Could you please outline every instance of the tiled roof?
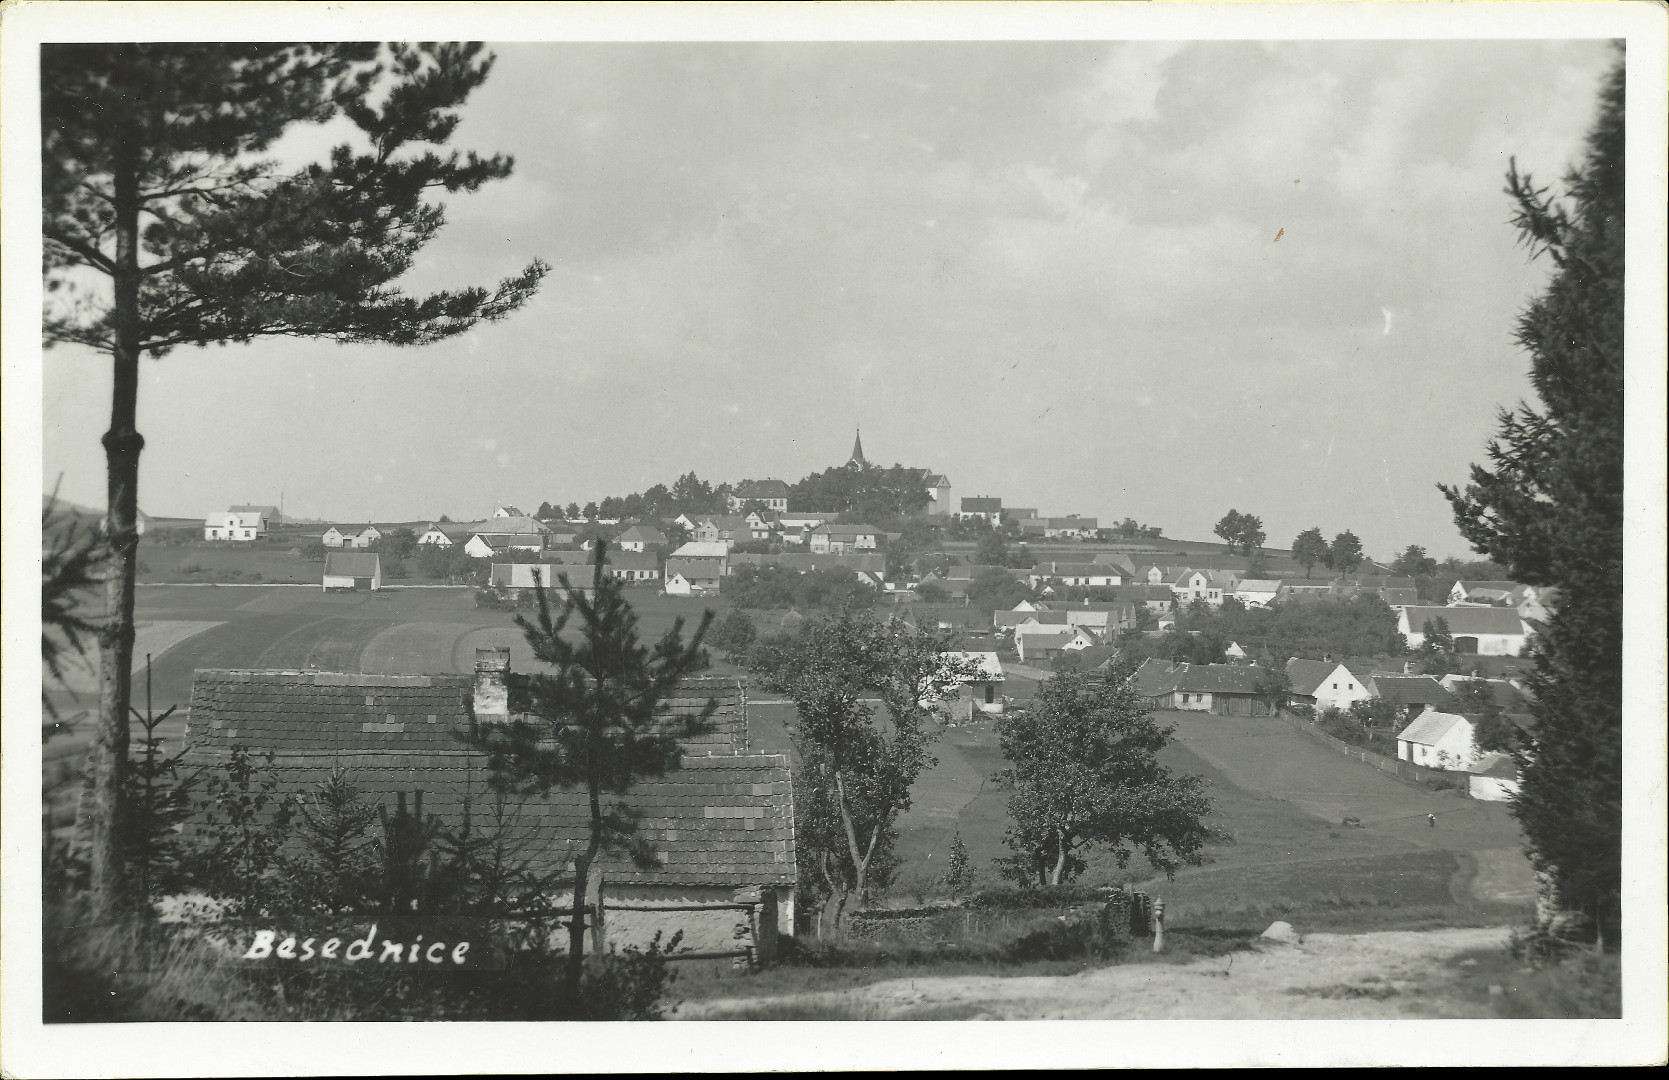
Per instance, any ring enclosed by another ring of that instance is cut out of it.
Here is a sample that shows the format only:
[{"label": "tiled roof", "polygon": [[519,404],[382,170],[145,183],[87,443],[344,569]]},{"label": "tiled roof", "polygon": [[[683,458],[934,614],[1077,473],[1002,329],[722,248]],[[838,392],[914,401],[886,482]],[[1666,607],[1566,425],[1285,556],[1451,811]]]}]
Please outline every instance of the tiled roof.
[{"label": "tiled roof", "polygon": [[949,482],[943,474],[937,473],[928,473],[924,478],[924,486],[931,487],[950,486]]},{"label": "tiled roof", "polygon": [[786,482],[779,479],[767,479],[744,484],[733,492],[734,497],[744,502],[750,500],[787,499],[791,489]]},{"label": "tiled roof", "polygon": [[1486,589],[1510,593],[1523,587],[1520,583],[1506,580],[1462,580],[1456,582],[1466,593],[1478,589]]},{"label": "tiled roof", "polygon": [[1522,635],[1525,629],[1523,622],[1515,609],[1509,608],[1457,606],[1453,607],[1411,606],[1404,609],[1410,633],[1423,633],[1424,621],[1441,618],[1446,621],[1451,635],[1487,634]]},{"label": "tiled roof", "polygon": [[1131,684],[1138,694],[1144,697],[1155,697],[1172,692],[1175,687],[1175,665],[1167,661],[1155,658],[1149,658],[1143,662],[1132,677]]},{"label": "tiled roof", "polygon": [[379,573],[380,557],[377,553],[367,552],[349,552],[331,551],[326,553],[326,559],[323,575],[342,577],[371,577]]},{"label": "tiled roof", "polygon": [[1000,497],[962,497],[960,508],[962,513],[996,513],[1001,511],[1002,506]]},{"label": "tiled roof", "polygon": [[652,527],[641,525],[633,525],[620,534],[616,541],[623,542],[642,542],[648,544],[660,544],[665,542],[666,538],[662,532]]},{"label": "tiled roof", "polygon": [[1029,572],[1034,576],[1061,577],[1123,577],[1123,572],[1119,567],[1107,564],[1089,563],[1045,562],[1034,566]]},{"label": "tiled roof", "polygon": [[733,565],[776,565],[803,572],[834,567],[847,567],[857,571],[885,574],[887,556],[880,554],[846,553],[812,553],[790,552],[775,554],[733,554],[730,558]]},{"label": "tiled roof", "polygon": [[692,558],[682,558],[674,556],[666,559],[665,574],[669,580],[676,575],[682,575],[686,580],[699,579],[717,579],[722,576],[720,562],[717,558],[702,557]]},{"label": "tiled roof", "polygon": [[1285,670],[1292,693],[1305,696],[1312,696],[1322,683],[1337,670],[1340,665],[1335,661],[1320,661],[1297,658],[1290,659]]},{"label": "tiled roof", "polygon": [[1396,736],[1397,740],[1425,745],[1434,745],[1460,723],[1469,723],[1461,714],[1445,712],[1437,709],[1430,709],[1425,711]]},{"label": "tiled roof", "polygon": [[1510,755],[1496,751],[1489,751],[1480,756],[1469,771],[1473,775],[1483,776],[1500,779],[1518,780],[1518,768]]},{"label": "tiled roof", "polygon": [[496,534],[540,534],[546,531],[544,524],[529,516],[517,514],[512,516],[492,519],[487,523],[489,531]]},{"label": "tiled roof", "polygon": [[[487,757],[464,746],[453,733],[468,727],[473,678],[465,675],[391,676],[291,671],[211,671],[197,672],[187,733],[194,764],[222,760],[233,744],[276,755],[272,768],[284,793],[302,793],[325,779],[334,767],[346,768],[364,796],[391,803],[398,792],[423,791],[424,811],[455,827],[469,799],[478,811],[488,803]],[[662,779],[635,784],[624,801],[639,816],[639,831],[661,855],[661,866],[646,872],[621,859],[608,863],[610,880],[673,885],[734,885],[793,884],[794,878],[793,827],[788,758],[747,754],[744,690],[735,678],[689,679],[665,707],[668,717],[699,712],[710,696],[718,700],[712,733],[685,740],[684,767]],[[587,798],[582,789],[529,798],[518,807],[510,838],[548,855],[552,865],[563,866],[584,841],[588,819]],[[512,709],[524,693],[510,675]]]},{"label": "tiled roof", "polygon": [[1399,705],[1431,705],[1437,708],[1453,708],[1456,703],[1452,695],[1431,675],[1388,675],[1374,674],[1372,678],[1373,688],[1378,696]]},{"label": "tiled roof", "polygon": [[1175,690],[1192,692],[1252,694],[1256,692],[1256,680],[1260,670],[1252,666],[1210,664],[1206,665],[1183,664],[1176,673]]}]

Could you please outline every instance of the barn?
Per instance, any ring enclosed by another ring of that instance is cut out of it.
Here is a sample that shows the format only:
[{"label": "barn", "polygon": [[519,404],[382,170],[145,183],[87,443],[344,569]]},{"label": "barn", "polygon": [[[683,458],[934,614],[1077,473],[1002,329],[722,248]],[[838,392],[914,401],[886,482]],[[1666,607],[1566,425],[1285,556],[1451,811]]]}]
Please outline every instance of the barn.
[{"label": "barn", "polygon": [[380,555],[376,553],[331,551],[327,553],[323,577],[323,591],[337,591],[376,590],[382,587]]}]

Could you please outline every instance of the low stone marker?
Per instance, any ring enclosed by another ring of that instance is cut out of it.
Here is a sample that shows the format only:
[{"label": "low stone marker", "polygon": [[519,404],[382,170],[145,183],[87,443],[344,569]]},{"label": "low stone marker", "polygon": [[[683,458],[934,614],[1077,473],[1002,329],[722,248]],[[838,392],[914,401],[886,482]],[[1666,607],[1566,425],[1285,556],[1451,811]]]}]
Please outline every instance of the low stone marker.
[{"label": "low stone marker", "polygon": [[1284,944],[1300,944],[1302,939],[1290,924],[1284,921],[1275,921],[1259,936],[1263,939],[1267,939]]}]

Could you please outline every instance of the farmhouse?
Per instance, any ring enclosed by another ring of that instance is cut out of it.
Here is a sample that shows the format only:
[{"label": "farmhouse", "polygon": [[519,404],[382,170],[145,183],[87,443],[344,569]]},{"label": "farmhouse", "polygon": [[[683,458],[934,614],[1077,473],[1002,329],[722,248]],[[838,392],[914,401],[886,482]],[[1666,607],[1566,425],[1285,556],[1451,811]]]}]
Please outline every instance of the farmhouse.
[{"label": "farmhouse", "polygon": [[212,513],[206,517],[204,525],[204,540],[254,541],[260,537],[262,530],[256,525],[246,524],[237,513],[229,511]]},{"label": "farmhouse", "polygon": [[[460,743],[454,733],[525,716],[530,697],[527,677],[511,672],[509,649],[479,649],[472,675],[373,675],[303,671],[199,670],[194,678],[186,739],[191,767],[223,765],[237,745],[273,759],[269,767],[285,800],[312,792],[340,767],[364,797],[391,810],[409,793],[421,792],[424,812],[457,829],[473,803],[478,813],[492,796],[487,756]],[[784,756],[749,752],[745,691],[735,678],[709,677],[688,679],[662,708],[667,720],[698,714],[711,700],[716,706],[708,733],[684,739],[683,767],[658,780],[637,783],[619,803],[641,814],[638,834],[653,849],[654,861],[647,868],[618,852],[601,856],[608,900],[671,905],[737,901],[759,903],[764,932],[793,933],[796,877],[789,760]],[[561,871],[584,846],[589,815],[584,788],[511,798],[505,837],[518,859],[528,859],[542,872]],[[609,913],[608,937],[618,944],[646,945],[653,931],[685,930],[684,950],[732,949],[735,913],[713,927],[714,912]]]},{"label": "farmhouse", "polygon": [[1116,565],[1094,563],[1043,562],[1025,572],[1033,589],[1053,580],[1065,586],[1086,587],[1109,587],[1122,585],[1123,580],[1122,573]]},{"label": "farmhouse", "polygon": [[1468,771],[1476,758],[1473,723],[1461,714],[1432,709],[1422,713],[1397,735],[1397,756],[1403,760],[1441,770]]},{"label": "farmhouse", "polygon": [[1288,578],[1281,581],[1281,585],[1277,599],[1282,602],[1305,602],[1332,598],[1335,592],[1333,580],[1305,579]]},{"label": "farmhouse", "polygon": [[628,582],[649,582],[661,580],[661,564],[659,558],[653,553],[630,551],[617,551],[608,553],[606,571],[614,578]]},{"label": "farmhouse", "polygon": [[1491,751],[1480,755],[1469,771],[1468,793],[1472,799],[1483,801],[1507,801],[1519,791],[1519,772],[1511,756],[1497,751]]},{"label": "farmhouse", "polygon": [[729,565],[777,565],[803,573],[840,567],[848,568],[861,575],[869,575],[882,581],[886,580],[886,558],[883,554],[788,552],[768,555],[754,554],[730,555]]},{"label": "farmhouse", "polygon": [[350,525],[333,525],[321,536],[324,547],[357,550],[365,550],[380,540],[382,534],[374,525],[368,524],[362,527]]},{"label": "farmhouse", "polygon": [[825,523],[806,532],[807,546],[811,552],[819,554],[856,552],[877,549],[880,541],[880,531],[868,525],[856,524]]},{"label": "farmhouse", "polygon": [[1259,716],[1272,715],[1269,699],[1260,692],[1260,677],[1267,673],[1256,665],[1178,664],[1149,658],[1132,677],[1132,685],[1154,708],[1206,712],[1220,715]]},{"label": "farmhouse", "polygon": [[1513,607],[1455,606],[1448,607],[1410,606],[1399,609],[1397,630],[1405,636],[1409,648],[1418,649],[1424,642],[1423,627],[1427,621],[1444,620],[1454,640],[1454,652],[1462,654],[1517,656],[1522,654],[1532,629]]},{"label": "farmhouse", "polygon": [[1219,607],[1222,603],[1225,582],[1212,571],[1185,568],[1171,574],[1166,580],[1174,595],[1178,605],[1186,605],[1200,599],[1212,607]]},{"label": "farmhouse", "polygon": [[1014,644],[1020,660],[1026,662],[1049,657],[1069,647],[1073,643],[1082,640],[1081,649],[1095,643],[1093,635],[1081,628],[1064,625],[1046,624],[1031,621],[1016,627],[1014,633]]},{"label": "farmhouse", "polygon": [[1243,579],[1238,584],[1233,594],[1246,608],[1258,608],[1267,607],[1274,603],[1279,594],[1282,583],[1279,579]]},{"label": "farmhouse", "polygon": [[681,556],[674,555],[666,559],[664,592],[668,595],[689,596],[703,596],[718,595],[723,575],[723,562],[720,558],[705,556]]},{"label": "farmhouse", "polygon": [[787,512],[790,487],[785,481],[775,478],[757,481],[750,481],[741,485],[726,497],[731,514],[738,514],[749,502],[757,502],[762,504],[768,509],[777,513]]},{"label": "farmhouse", "polygon": [[953,718],[968,720],[973,718],[974,713],[1001,714],[1004,707],[1003,692],[1005,677],[997,652],[988,651],[945,652],[944,657],[971,664],[970,670],[959,677],[959,688],[946,702],[952,712]]},{"label": "farmhouse", "polygon": [[960,510],[958,516],[964,520],[982,518],[994,525],[1000,522],[1002,511],[1001,499],[997,497],[963,497],[960,502]]},{"label": "farmhouse", "polygon": [[1459,708],[1456,700],[1435,677],[1427,675],[1404,675],[1373,673],[1368,682],[1374,696],[1388,701],[1404,710],[1407,718],[1411,720],[1428,710],[1440,711]]},{"label": "farmhouse", "polygon": [[1365,700],[1373,696],[1372,691],[1342,663],[1294,658],[1289,660],[1285,670],[1290,684],[1291,699],[1319,710],[1331,708],[1346,710],[1357,701]]},{"label": "farmhouse", "polygon": [[229,512],[238,515],[240,523],[257,528],[260,533],[264,534],[273,526],[286,523],[287,520],[278,507],[265,504],[238,504],[228,507]]},{"label": "farmhouse", "polygon": [[449,523],[430,523],[428,527],[417,539],[417,545],[446,548],[465,543],[474,531],[475,526]]},{"label": "farmhouse", "polygon": [[380,554],[367,552],[328,552],[321,585],[324,591],[343,590],[379,590],[382,584],[381,575]]},{"label": "farmhouse", "polygon": [[1476,603],[1492,605],[1500,603],[1508,597],[1513,597],[1515,605],[1518,596],[1524,588],[1520,583],[1506,580],[1457,580],[1453,585],[1447,597],[1447,604]]},{"label": "farmhouse", "polygon": [[1019,523],[1022,532],[1029,537],[1080,539],[1093,538],[1098,529],[1097,519],[1071,515],[1064,517],[1037,517],[1033,514],[1016,511],[1009,511]]},{"label": "farmhouse", "polygon": [[[492,587],[516,591],[532,590],[538,586],[565,594],[571,592],[590,598],[593,594],[593,580],[590,575],[577,573],[567,567],[537,563],[495,563],[491,566],[489,580]],[[559,577],[567,572],[572,589],[564,590]]]},{"label": "farmhouse", "polygon": [[615,543],[621,550],[642,553],[651,547],[658,547],[666,543],[667,538],[660,530],[651,526],[639,524],[631,526],[616,538]]}]

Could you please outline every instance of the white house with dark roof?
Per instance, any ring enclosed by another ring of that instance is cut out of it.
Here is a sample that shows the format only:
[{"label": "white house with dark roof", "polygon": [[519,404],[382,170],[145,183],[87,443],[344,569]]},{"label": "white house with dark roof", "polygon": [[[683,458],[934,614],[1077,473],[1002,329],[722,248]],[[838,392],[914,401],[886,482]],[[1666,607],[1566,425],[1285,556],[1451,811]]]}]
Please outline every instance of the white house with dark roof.
[{"label": "white house with dark roof", "polygon": [[1346,710],[1357,701],[1366,700],[1374,696],[1368,685],[1341,662],[1291,658],[1285,670],[1289,680],[1292,699],[1320,710],[1331,708]]},{"label": "white house with dark roof", "polygon": [[379,554],[372,552],[356,552],[334,551],[327,553],[322,579],[322,589],[327,592],[338,590],[353,591],[381,589],[382,579]]},{"label": "white house with dark roof", "polygon": [[[423,813],[456,830],[473,807],[478,824],[492,775],[488,757],[458,739],[473,726],[529,719],[529,677],[511,671],[510,649],[477,649],[474,674],[377,675],[312,671],[198,670],[193,681],[186,740],[190,768],[222,769],[237,746],[271,759],[266,766],[283,801],[313,793],[338,769],[345,769],[363,799],[390,811],[415,792]],[[735,677],[696,677],[684,681],[658,712],[671,725],[712,709],[706,732],[682,737],[682,766],[657,779],[639,781],[625,797],[603,796],[638,813],[638,835],[655,857],[641,864],[618,852],[604,853],[597,866],[609,899],[624,905],[607,913],[608,944],[644,947],[658,930],[664,939],[682,930],[681,952],[726,951],[746,941],[768,957],[778,935],[794,933],[796,889],[795,831],[789,757],[754,753],[749,744],[745,689]],[[539,873],[561,872],[585,842],[590,814],[581,787],[510,798],[504,842]],[[189,835],[207,823],[195,817],[183,825]],[[572,897],[551,896],[560,906]]]},{"label": "white house with dark roof", "polygon": [[1508,801],[1517,793],[1520,786],[1519,771],[1512,757],[1499,751],[1490,751],[1480,755],[1469,770],[1468,794],[1474,799],[1480,801]]},{"label": "white house with dark roof", "polygon": [[942,704],[948,706],[957,719],[971,719],[975,712],[997,715],[1003,713],[1005,676],[998,654],[993,651],[951,651],[943,654],[944,658],[967,666],[958,678],[958,687]]},{"label": "white house with dark roof", "polygon": [[1002,515],[1002,502],[1000,497],[963,497],[960,502],[959,517],[964,520],[982,518],[994,525],[999,523]]},{"label": "white house with dark roof", "polygon": [[1462,714],[1432,709],[1423,712],[1396,735],[1398,759],[1435,769],[1455,771],[1469,771],[1477,759],[1473,723]]},{"label": "white house with dark roof", "polygon": [[1165,582],[1171,589],[1178,604],[1184,606],[1196,600],[1202,600],[1212,607],[1221,607],[1224,593],[1223,583],[1209,571],[1185,568],[1172,573]]},{"label": "white house with dark roof", "polygon": [[235,511],[210,513],[204,521],[204,539],[243,542],[250,542],[259,538],[262,533],[258,526],[246,524]]},{"label": "white house with dark roof", "polygon": [[321,536],[324,547],[354,550],[365,550],[380,540],[382,534],[374,525],[366,524],[365,526],[345,525],[333,525]]},{"label": "white house with dark roof", "polygon": [[815,554],[841,553],[876,550],[880,545],[881,532],[873,527],[863,524],[825,523],[808,531],[806,535],[808,549]]},{"label": "white house with dark roof", "polygon": [[1424,644],[1424,623],[1441,619],[1446,622],[1457,653],[1485,655],[1520,656],[1534,630],[1514,608],[1460,605],[1447,607],[1425,606],[1409,606],[1398,609],[1397,631],[1403,634],[1410,649],[1417,649]]},{"label": "white house with dark roof", "polygon": [[664,545],[668,538],[658,529],[650,525],[637,524],[628,528],[615,539],[615,545],[623,551],[642,553],[649,548]]},{"label": "white house with dark roof", "polygon": [[278,507],[267,504],[237,504],[229,507],[229,512],[237,515],[242,524],[255,527],[263,534],[272,526],[285,523],[286,519]]},{"label": "white house with dark roof", "polygon": [[758,481],[750,481],[741,485],[726,497],[731,514],[739,514],[744,506],[751,502],[763,503],[769,510],[779,513],[787,512],[790,488],[786,481],[772,478]]},{"label": "white house with dark roof", "polygon": [[1078,587],[1113,587],[1123,584],[1123,573],[1117,565],[1094,562],[1086,563],[1051,562],[1038,563],[1025,573],[1032,588],[1038,588],[1047,581],[1058,580],[1062,585]]},{"label": "white house with dark roof", "polygon": [[421,546],[430,546],[446,548],[465,543],[480,524],[438,523],[431,522],[428,527],[417,539],[417,544]]}]

